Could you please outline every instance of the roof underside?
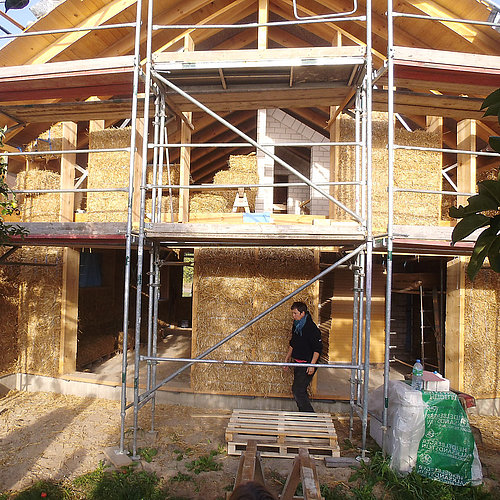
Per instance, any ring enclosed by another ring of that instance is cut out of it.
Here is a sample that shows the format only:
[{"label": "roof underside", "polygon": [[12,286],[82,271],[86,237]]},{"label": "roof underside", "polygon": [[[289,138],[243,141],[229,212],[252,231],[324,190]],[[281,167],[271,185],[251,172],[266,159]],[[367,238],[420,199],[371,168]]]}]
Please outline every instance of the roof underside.
[{"label": "roof underside", "polygon": [[[246,24],[258,22],[258,2],[251,0],[172,0],[154,3],[153,66],[156,71],[220,114],[252,138],[257,134],[255,110],[261,107],[279,107],[326,137],[330,106],[349,107],[354,88],[362,76],[361,61],[365,48],[365,21],[359,19],[336,22],[270,26],[267,31],[269,55],[259,56],[257,27],[193,29],[171,26],[192,25]],[[130,117],[133,69],[135,2],[131,0],[66,0],[25,32],[79,28],[79,32],[26,36],[13,40],[0,51],[0,65],[7,67],[0,76],[0,112],[11,129],[6,143],[21,149],[54,121],[105,119],[108,126]],[[418,124],[426,114],[455,119],[482,118],[480,103],[490,91],[500,86],[500,34],[491,27],[417,19],[398,18],[395,23],[396,65],[396,111]],[[478,0],[438,0],[419,2],[400,0],[396,10],[411,14],[487,21],[491,8]],[[170,89],[167,97],[172,108],[194,112],[192,142],[240,142],[239,137]],[[386,0],[373,0],[372,9],[374,66],[380,70],[379,89],[374,92],[374,110],[386,109],[383,66],[387,51]],[[237,146],[204,153],[193,152],[191,168],[194,182],[210,182],[215,172],[226,166],[229,154],[246,154],[252,149]],[[352,9],[352,0],[310,0],[297,2],[300,16],[348,12]],[[269,22],[295,21],[291,0],[269,0]],[[497,122],[489,117],[477,131],[484,140],[492,133],[500,133]],[[179,119],[170,124],[170,143],[180,142]],[[193,53],[181,52],[186,34],[191,36],[195,49]],[[118,26],[91,32],[83,29],[94,26]],[[141,39],[141,55],[146,53],[145,30]],[[363,15],[366,3],[360,0],[357,15]],[[290,62],[296,54],[303,62],[295,66]]]}]

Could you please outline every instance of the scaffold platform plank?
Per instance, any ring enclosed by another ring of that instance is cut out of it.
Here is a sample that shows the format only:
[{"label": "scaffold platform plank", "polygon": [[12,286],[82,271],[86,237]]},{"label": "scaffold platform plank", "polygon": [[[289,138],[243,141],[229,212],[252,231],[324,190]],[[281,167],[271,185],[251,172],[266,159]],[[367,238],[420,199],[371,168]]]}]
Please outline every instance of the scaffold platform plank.
[{"label": "scaffold platform plank", "polygon": [[226,431],[226,440],[228,444],[228,455],[239,455],[246,450],[247,442],[253,439],[257,444],[257,449],[263,457],[275,457],[292,458],[297,455],[299,448],[305,448],[312,457],[319,458],[341,456],[331,415],[326,413],[318,413],[252,410],[235,409],[228,424]]}]

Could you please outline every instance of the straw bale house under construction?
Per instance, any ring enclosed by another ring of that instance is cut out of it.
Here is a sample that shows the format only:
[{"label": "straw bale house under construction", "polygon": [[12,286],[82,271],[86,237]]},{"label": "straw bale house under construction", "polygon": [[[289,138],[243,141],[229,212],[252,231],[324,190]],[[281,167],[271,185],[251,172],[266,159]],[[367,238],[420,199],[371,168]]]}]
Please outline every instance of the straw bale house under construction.
[{"label": "straw bale house under construction", "polygon": [[[474,0],[395,1],[402,15],[392,16],[387,0],[354,3],[349,0],[199,0],[156,2],[65,0],[44,12],[23,33],[0,48],[0,126],[8,125],[4,149],[8,159],[8,182],[19,198],[20,214],[11,219],[30,231],[0,249],[0,384],[32,390],[56,390],[119,397],[123,349],[130,349],[125,385],[149,385],[150,368],[134,372],[134,349],[159,360],[154,376],[164,381],[181,366],[170,358],[282,362],[287,350],[291,324],[290,302],[304,300],[321,329],[325,346],[321,361],[344,368],[320,369],[312,389],[315,400],[329,402],[360,397],[349,385],[352,364],[370,373],[370,388],[380,384],[382,367],[390,360],[390,376],[402,377],[417,358],[423,358],[427,369],[443,372],[454,389],[474,395],[480,412],[500,412],[500,277],[485,265],[473,283],[464,274],[474,238],[452,246],[449,207],[464,202],[479,180],[498,177],[500,159],[488,150],[488,137],[500,134],[499,122],[480,111],[483,99],[500,85],[500,29],[492,24],[500,15],[493,2]],[[276,366],[199,362],[158,388],[167,399],[183,395],[234,397],[265,397],[269,407],[284,407],[291,397],[289,374]],[[213,347],[248,323],[247,327],[212,351]],[[257,321],[252,320],[276,304],[280,304]]]}]

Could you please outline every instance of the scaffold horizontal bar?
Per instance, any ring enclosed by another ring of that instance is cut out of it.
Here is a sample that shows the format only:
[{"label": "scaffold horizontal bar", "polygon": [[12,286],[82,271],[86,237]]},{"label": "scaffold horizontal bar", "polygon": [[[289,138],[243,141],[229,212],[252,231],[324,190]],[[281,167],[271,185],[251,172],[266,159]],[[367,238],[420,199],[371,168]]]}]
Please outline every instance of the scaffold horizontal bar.
[{"label": "scaffold horizontal bar", "polygon": [[230,365],[257,365],[285,367],[303,367],[326,368],[349,369],[363,369],[363,365],[357,365],[337,363],[333,364],[324,364],[318,363],[314,364],[310,363],[296,363],[274,362],[255,361],[233,360],[200,359],[192,358],[174,358],[145,356],[140,356],[140,361],[167,362],[179,362],[200,363]]}]

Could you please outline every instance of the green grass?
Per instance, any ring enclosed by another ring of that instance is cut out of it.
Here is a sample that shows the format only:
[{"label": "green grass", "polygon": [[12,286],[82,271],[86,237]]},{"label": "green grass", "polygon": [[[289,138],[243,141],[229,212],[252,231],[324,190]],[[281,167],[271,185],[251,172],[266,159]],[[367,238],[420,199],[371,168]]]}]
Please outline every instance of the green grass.
[{"label": "green grass", "polygon": [[389,498],[396,500],[431,500],[435,499],[444,500],[494,500],[494,497],[480,486],[455,486],[446,484],[423,477],[414,472],[402,477],[390,468],[388,459],[383,457],[381,451],[374,454],[369,463],[360,462],[360,466],[348,480],[352,483],[358,483],[350,488],[350,492],[353,496],[347,498],[370,500],[375,498],[373,491],[377,484],[381,485],[384,491],[389,494]]}]

